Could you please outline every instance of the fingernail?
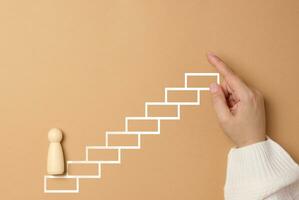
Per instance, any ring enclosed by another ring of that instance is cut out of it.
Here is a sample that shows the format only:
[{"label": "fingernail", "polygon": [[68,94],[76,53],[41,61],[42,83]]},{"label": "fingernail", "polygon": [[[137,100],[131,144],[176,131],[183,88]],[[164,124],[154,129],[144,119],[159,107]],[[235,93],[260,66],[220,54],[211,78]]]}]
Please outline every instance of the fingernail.
[{"label": "fingernail", "polygon": [[215,53],[211,52],[208,52],[208,55],[211,56],[216,56]]},{"label": "fingernail", "polygon": [[220,61],[220,59],[216,54],[212,52],[208,52],[209,57],[210,56],[214,58],[213,59],[217,60],[215,61]]},{"label": "fingernail", "polygon": [[213,94],[214,93],[218,91],[218,85],[216,83],[212,83],[210,86],[210,90]]}]

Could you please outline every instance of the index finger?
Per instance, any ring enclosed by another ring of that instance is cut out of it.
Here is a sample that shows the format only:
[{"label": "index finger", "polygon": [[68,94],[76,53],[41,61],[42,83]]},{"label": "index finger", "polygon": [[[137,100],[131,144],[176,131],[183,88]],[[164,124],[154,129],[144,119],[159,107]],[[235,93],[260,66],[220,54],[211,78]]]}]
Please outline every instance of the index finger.
[{"label": "index finger", "polygon": [[241,94],[248,89],[247,85],[236,75],[233,72],[229,67],[227,67],[225,63],[218,57],[214,54],[212,53],[208,53],[208,60],[212,65],[216,67],[217,71],[224,77],[225,81],[229,84],[231,88]]}]

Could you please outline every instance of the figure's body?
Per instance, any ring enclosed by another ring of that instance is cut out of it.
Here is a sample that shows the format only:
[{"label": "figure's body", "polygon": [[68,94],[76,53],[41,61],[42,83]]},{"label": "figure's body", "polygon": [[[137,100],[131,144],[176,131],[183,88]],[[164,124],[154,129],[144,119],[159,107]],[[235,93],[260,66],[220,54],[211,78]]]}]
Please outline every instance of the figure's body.
[{"label": "figure's body", "polygon": [[208,61],[223,75],[224,80],[221,85],[213,84],[210,87],[214,107],[221,126],[226,135],[227,135],[237,147],[231,149],[228,156],[227,174],[225,188],[225,200],[258,200],[262,199],[273,200],[299,200],[299,167],[283,148],[266,136],[266,121],[264,103],[262,95],[259,91],[251,88],[246,84],[226,66],[224,62],[214,54],[208,53]]},{"label": "figure's body", "polygon": [[48,136],[49,144],[48,153],[47,170],[48,174],[53,175],[60,175],[64,173],[64,159],[63,150],[60,142],[61,142],[63,136],[61,130],[57,129],[54,128],[49,131]]}]

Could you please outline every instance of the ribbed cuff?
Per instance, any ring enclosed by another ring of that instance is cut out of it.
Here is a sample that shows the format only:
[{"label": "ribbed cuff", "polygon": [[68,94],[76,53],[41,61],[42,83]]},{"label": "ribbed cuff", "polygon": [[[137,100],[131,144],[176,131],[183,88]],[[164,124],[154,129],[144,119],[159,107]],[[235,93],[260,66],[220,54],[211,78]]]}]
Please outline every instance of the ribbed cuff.
[{"label": "ribbed cuff", "polygon": [[299,179],[299,167],[284,149],[268,137],[268,140],[263,142],[258,143],[244,147],[238,149],[234,148],[230,150],[228,157],[227,176],[225,186],[225,199],[231,200],[238,199],[246,200],[247,199],[260,199],[265,198],[282,188],[293,183]]}]

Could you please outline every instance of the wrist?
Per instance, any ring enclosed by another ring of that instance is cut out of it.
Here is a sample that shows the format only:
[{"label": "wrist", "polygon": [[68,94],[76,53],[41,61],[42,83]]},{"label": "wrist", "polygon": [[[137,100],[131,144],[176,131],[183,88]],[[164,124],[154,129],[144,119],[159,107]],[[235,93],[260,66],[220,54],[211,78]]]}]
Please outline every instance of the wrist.
[{"label": "wrist", "polygon": [[251,139],[245,141],[241,143],[237,144],[236,148],[240,148],[244,147],[258,143],[263,142],[267,140],[267,138],[268,137],[264,136],[263,137]]}]

